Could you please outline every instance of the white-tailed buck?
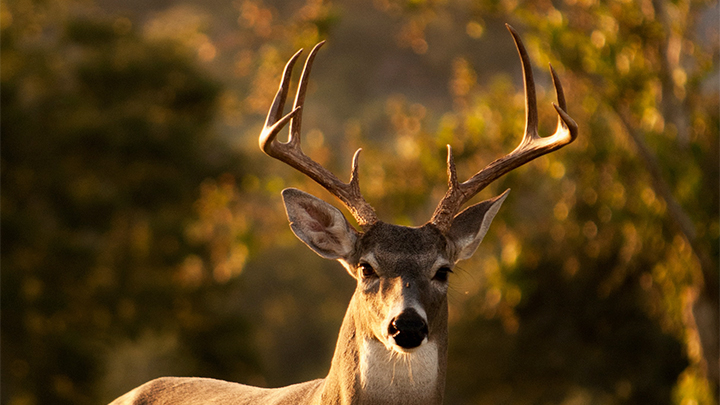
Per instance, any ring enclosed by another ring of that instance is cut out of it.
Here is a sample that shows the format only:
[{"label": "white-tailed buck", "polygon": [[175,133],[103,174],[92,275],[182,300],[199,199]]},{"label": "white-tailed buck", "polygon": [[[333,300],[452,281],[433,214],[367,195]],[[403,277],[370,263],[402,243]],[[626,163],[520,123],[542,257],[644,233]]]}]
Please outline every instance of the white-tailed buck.
[{"label": "white-tailed buck", "polygon": [[[539,137],[535,90],[529,58],[517,32],[508,26],[517,46],[524,72],[526,108],[526,130],[520,145],[506,156],[496,160],[463,183],[458,182],[452,152],[448,145],[449,189],[437,207],[430,221],[421,227],[398,226],[379,221],[374,210],[361,195],[358,180],[358,150],[354,156],[350,183],[345,183],[301,152],[301,115],[311,66],[321,43],[312,50],[305,64],[292,111],[283,115],[292,69],[301,52],[296,53],[287,63],[280,86],[259,139],[260,146],[264,152],[304,173],[339,198],[352,214],[363,231],[357,231],[337,208],[300,190],[289,188],[282,193],[291,228],[296,236],[322,257],[339,261],[358,283],[344,317],[329,372],[325,378],[274,389],[268,389],[203,378],[160,378],[145,384],[117,399],[114,404],[440,404],[443,399],[447,357],[448,325],[447,282],[454,265],[474,253],[508,193],[479,203],[459,212],[465,203],[498,177],[540,156],[569,144],[577,137],[577,124],[566,114],[566,104],[559,79],[551,67],[558,103],[554,106],[559,116],[556,133],[548,137]],[[289,141],[285,144],[276,140],[278,132],[288,123],[290,127]]]}]

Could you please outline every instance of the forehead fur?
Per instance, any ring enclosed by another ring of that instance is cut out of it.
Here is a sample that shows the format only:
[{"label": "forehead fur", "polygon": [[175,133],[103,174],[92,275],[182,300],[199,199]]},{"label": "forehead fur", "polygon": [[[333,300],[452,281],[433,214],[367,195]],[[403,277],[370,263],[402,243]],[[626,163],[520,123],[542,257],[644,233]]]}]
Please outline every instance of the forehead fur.
[{"label": "forehead fur", "polygon": [[379,222],[363,234],[359,242],[360,252],[372,251],[393,254],[402,254],[410,256],[443,253],[446,251],[447,241],[445,237],[436,227],[431,224],[427,224],[421,227],[409,227],[390,224]]}]

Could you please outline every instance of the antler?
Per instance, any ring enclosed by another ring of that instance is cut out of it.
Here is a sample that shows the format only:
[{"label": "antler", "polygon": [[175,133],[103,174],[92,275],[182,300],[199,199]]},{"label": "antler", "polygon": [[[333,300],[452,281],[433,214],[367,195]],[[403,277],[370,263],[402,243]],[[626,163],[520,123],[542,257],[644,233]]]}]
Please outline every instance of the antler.
[{"label": "antler", "polygon": [[495,180],[514,169],[543,155],[558,149],[572,142],[577,136],[577,124],[566,112],[566,102],[560,81],[554,69],[550,66],[551,73],[557,96],[558,104],[553,104],[559,116],[556,132],[551,136],[541,138],[538,134],[538,119],[535,89],[532,70],[528,54],[518,34],[510,25],[505,24],[513,37],[521,59],[524,75],[526,110],[526,126],[525,133],[521,142],[514,150],[507,155],[494,161],[463,183],[458,183],[455,165],[451,147],[448,144],[448,181],[449,189],[437,207],[430,222],[437,226],[443,232],[448,230],[454,217],[458,212],[462,205]]},{"label": "antler", "polygon": [[[361,149],[357,150],[353,157],[351,178],[349,183],[344,183],[329,171],[303,153],[301,149],[301,129],[302,109],[307,88],[307,84],[312,64],[317,52],[324,43],[323,40],[313,48],[306,61],[298,87],[292,111],[286,115],[282,115],[289,88],[289,84],[293,66],[303,50],[299,50],[286,64],[280,85],[259,138],[260,148],[268,155],[286,163],[315,181],[341,200],[355,218],[361,227],[366,228],[378,221],[375,211],[365,200],[361,194],[359,187],[358,174],[358,160]],[[290,121],[290,132],[287,144],[276,140],[277,134]]]}]

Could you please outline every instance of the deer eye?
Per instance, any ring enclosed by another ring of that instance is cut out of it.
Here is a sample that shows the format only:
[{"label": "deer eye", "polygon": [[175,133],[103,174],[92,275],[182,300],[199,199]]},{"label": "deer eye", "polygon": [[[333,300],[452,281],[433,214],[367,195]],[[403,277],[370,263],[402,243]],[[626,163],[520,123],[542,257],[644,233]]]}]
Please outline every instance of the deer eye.
[{"label": "deer eye", "polygon": [[439,268],[436,272],[432,279],[436,281],[445,282],[447,282],[449,273],[452,273],[452,271],[449,267],[445,266]]},{"label": "deer eye", "polygon": [[377,277],[377,274],[371,265],[367,263],[361,263],[359,266],[360,271],[363,278],[366,278]]}]

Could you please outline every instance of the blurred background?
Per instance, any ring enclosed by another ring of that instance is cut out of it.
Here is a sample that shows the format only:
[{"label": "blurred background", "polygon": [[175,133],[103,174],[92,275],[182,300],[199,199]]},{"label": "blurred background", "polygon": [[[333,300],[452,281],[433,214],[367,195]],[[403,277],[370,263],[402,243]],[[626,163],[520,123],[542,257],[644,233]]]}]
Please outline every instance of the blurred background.
[{"label": "blurred background", "polygon": [[580,136],[574,144],[504,176],[474,200],[478,201],[513,189],[475,257],[460,264],[450,281],[450,338],[446,404],[717,404],[718,379],[719,4],[709,0],[343,0],[0,0],[2,227],[2,404],[102,404],[159,375],[202,376],[273,387],[325,376],[354,282],[339,264],[321,259],[293,237],[285,218],[279,191],[293,185],[339,206],[323,189],[258,150],[257,138],[285,62],[297,49],[328,40],[316,59],[304,115],[304,151],[344,179],[349,178],[351,154],[362,146],[360,176],[362,191],[383,220],[409,226],[425,223],[446,189],[445,144],[451,144],[463,179],[516,147],[524,126],[521,67],[506,22],[520,31],[535,66],[542,134],[553,132],[556,121],[548,62],[559,72]]}]

